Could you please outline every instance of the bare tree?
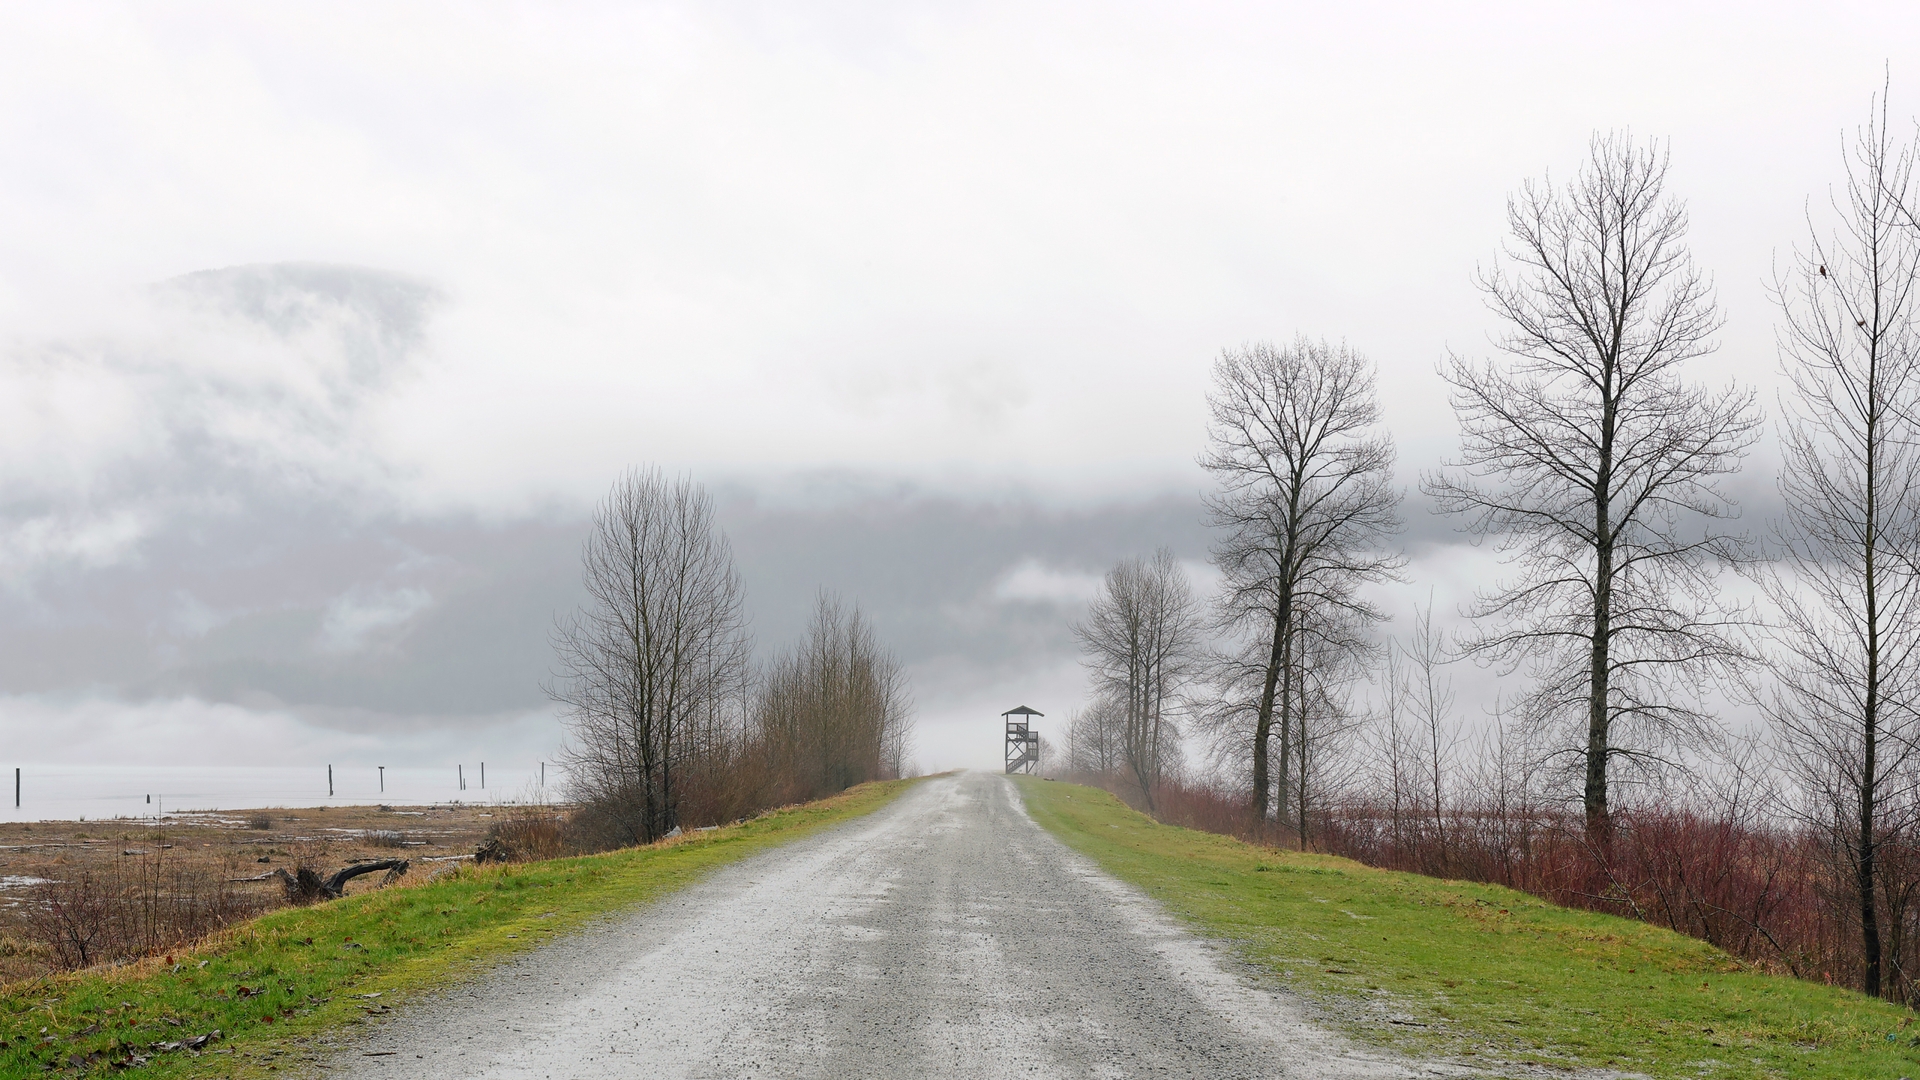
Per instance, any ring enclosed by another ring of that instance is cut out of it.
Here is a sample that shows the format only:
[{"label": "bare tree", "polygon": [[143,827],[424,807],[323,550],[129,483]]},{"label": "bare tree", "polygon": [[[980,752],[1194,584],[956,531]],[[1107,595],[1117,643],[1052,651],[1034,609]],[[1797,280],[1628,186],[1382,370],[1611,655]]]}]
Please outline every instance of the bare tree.
[{"label": "bare tree", "polygon": [[1833,201],[1838,230],[1826,236],[1809,220],[1810,244],[1775,286],[1783,317],[1779,348],[1791,392],[1783,402],[1781,491],[1787,512],[1777,529],[1782,559],[1768,586],[1779,613],[1774,691],[1762,704],[1790,751],[1788,758],[1813,802],[1813,823],[1827,831],[1846,868],[1862,946],[1861,986],[1867,994],[1905,994],[1883,976],[1883,928],[1912,918],[1914,883],[1889,881],[1882,849],[1916,826],[1916,738],[1920,738],[1920,418],[1919,235],[1903,225],[1903,206],[1912,195],[1913,152],[1893,147],[1882,100],[1878,114],[1852,139],[1845,192]]},{"label": "bare tree", "polygon": [[1386,657],[1386,665],[1378,684],[1383,695],[1381,722],[1374,730],[1374,759],[1385,787],[1384,798],[1388,815],[1388,837],[1392,848],[1398,853],[1413,849],[1416,815],[1424,801],[1424,791],[1417,772],[1421,750],[1418,730],[1410,721],[1407,708],[1408,686],[1398,650],[1390,650]]},{"label": "bare tree", "polygon": [[1383,549],[1385,538],[1397,530],[1399,494],[1390,484],[1394,447],[1380,425],[1372,365],[1355,350],[1301,337],[1282,349],[1263,343],[1224,353],[1214,367],[1209,451],[1200,460],[1221,486],[1207,501],[1210,524],[1222,532],[1212,554],[1227,583],[1218,609],[1222,628],[1242,635],[1241,651],[1222,658],[1224,703],[1214,719],[1232,729],[1250,726],[1251,800],[1257,821],[1267,819],[1275,790],[1269,755],[1276,730],[1281,739],[1280,804],[1283,808],[1294,718],[1289,714],[1289,686],[1301,682],[1292,645],[1298,639],[1300,611],[1313,604],[1369,624],[1385,616],[1357,597],[1357,585],[1393,576],[1405,560]]},{"label": "bare tree", "polygon": [[1447,858],[1447,811],[1457,800],[1449,790],[1449,779],[1455,770],[1455,756],[1464,738],[1453,712],[1455,696],[1445,668],[1452,661],[1445,632],[1433,626],[1431,601],[1426,607],[1415,606],[1411,634],[1388,649],[1385,668],[1378,682],[1385,694],[1383,719],[1374,748],[1377,764],[1384,772],[1393,842],[1414,858],[1423,870],[1440,873]]},{"label": "bare tree", "polygon": [[1415,607],[1411,637],[1398,646],[1408,662],[1408,683],[1403,694],[1418,741],[1419,753],[1418,771],[1433,832],[1434,850],[1444,860],[1447,844],[1445,817],[1447,777],[1451,770],[1453,754],[1462,738],[1453,714],[1454,696],[1451,679],[1443,670],[1450,661],[1445,632],[1434,628],[1431,598],[1425,608]]},{"label": "bare tree", "polygon": [[1068,718],[1067,741],[1068,766],[1070,771],[1099,775],[1109,775],[1117,772],[1123,765],[1122,744],[1125,724],[1124,703],[1108,695],[1099,695],[1085,708],[1074,712]]},{"label": "bare tree", "polygon": [[[1365,665],[1378,651],[1368,636],[1369,623],[1342,606],[1316,605],[1295,608],[1293,638],[1286,651],[1288,661],[1280,690],[1282,718],[1290,721],[1291,737],[1282,739],[1283,747],[1291,746],[1292,771],[1293,823],[1301,848],[1310,848],[1312,812],[1340,790],[1353,763],[1345,751],[1364,726],[1362,713],[1354,707],[1351,692]],[[1287,754],[1282,754],[1282,776],[1287,776]]]},{"label": "bare tree", "polygon": [[1101,594],[1092,602],[1087,619],[1073,627],[1096,685],[1096,696],[1107,695],[1121,704],[1121,756],[1151,813],[1155,789],[1178,741],[1173,715],[1182,689],[1196,672],[1200,627],[1198,606],[1189,583],[1169,549],[1162,548],[1150,560],[1124,559],[1105,575]]},{"label": "bare tree", "polygon": [[1701,678],[1736,663],[1741,612],[1722,601],[1718,573],[1743,547],[1722,524],[1738,512],[1718,481],[1736,470],[1760,423],[1750,390],[1708,390],[1683,378],[1684,365],[1708,352],[1720,321],[1710,288],[1687,254],[1685,208],[1663,192],[1668,166],[1665,151],[1614,135],[1593,138],[1588,163],[1565,189],[1530,182],[1508,203],[1511,272],[1497,268],[1480,278],[1490,309],[1504,321],[1504,365],[1453,357],[1444,370],[1462,429],[1462,458],[1422,484],[1443,511],[1464,515],[1468,531],[1495,538],[1515,576],[1480,594],[1470,610],[1478,629],[1461,644],[1467,651],[1513,670],[1529,664],[1538,681],[1525,709],[1538,723],[1570,722],[1579,732],[1568,749],[1584,773],[1582,799],[1589,832],[1604,836],[1609,826],[1609,766],[1617,758],[1657,767],[1662,747],[1711,735],[1712,725],[1692,694]]},{"label": "bare tree", "polygon": [[689,752],[700,749],[699,734],[711,731],[715,711],[736,700],[749,658],[740,584],[726,539],[714,527],[711,497],[689,479],[669,480],[655,468],[625,473],[599,508],[583,553],[583,578],[588,598],[583,609],[560,624],[554,637],[559,669],[547,692],[566,709],[571,738],[566,754],[574,797],[608,815],[627,842],[649,842],[677,827],[678,771]]}]

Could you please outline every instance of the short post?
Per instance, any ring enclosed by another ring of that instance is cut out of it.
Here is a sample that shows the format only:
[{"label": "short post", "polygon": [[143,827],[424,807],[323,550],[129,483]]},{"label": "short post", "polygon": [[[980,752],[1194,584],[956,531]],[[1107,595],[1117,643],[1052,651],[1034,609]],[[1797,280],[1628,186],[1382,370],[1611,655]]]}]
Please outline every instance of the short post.
[{"label": "short post", "polygon": [[480,786],[483,791],[486,787],[485,780],[485,766],[483,760],[480,764]]},{"label": "short post", "polygon": [[21,769],[16,766],[15,773],[15,804],[17,810],[21,805]]},{"label": "short post", "polygon": [[543,760],[540,764],[540,787],[544,790],[545,782],[545,763]]},{"label": "short post", "polygon": [[466,785],[464,779],[463,765],[457,765],[458,790],[466,791]]},{"label": "short post", "polygon": [[379,766],[379,788],[381,793],[384,793],[384,766]]},{"label": "short post", "polygon": [[328,769],[328,775],[329,797],[334,797],[333,765],[329,764]]}]

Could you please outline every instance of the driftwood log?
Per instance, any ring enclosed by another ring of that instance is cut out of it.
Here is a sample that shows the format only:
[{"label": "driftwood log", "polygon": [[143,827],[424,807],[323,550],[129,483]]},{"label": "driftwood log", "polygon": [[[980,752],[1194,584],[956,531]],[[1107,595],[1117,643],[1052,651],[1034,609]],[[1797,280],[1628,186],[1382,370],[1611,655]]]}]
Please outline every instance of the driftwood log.
[{"label": "driftwood log", "polygon": [[233,880],[247,882],[279,880],[289,903],[304,904],[341,898],[347,883],[355,877],[374,872],[387,871],[381,885],[390,884],[405,874],[411,865],[407,859],[385,859],[350,865],[325,878],[309,867],[300,867],[291,873],[284,869],[276,869],[260,876]]}]

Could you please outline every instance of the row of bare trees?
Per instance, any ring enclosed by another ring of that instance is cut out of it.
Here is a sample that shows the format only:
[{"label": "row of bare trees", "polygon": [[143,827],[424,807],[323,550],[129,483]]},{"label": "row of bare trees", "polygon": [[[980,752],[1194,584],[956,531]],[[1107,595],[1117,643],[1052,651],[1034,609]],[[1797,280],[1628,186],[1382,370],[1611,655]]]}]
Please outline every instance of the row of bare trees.
[{"label": "row of bare trees", "polygon": [[865,781],[902,776],[911,742],[911,701],[899,662],[880,644],[861,612],[823,594],[803,642],[759,672],[753,667],[741,585],[728,542],[715,523],[713,501],[700,485],[650,469],[625,473],[598,509],[582,558],[587,602],[554,633],[558,667],[549,692],[565,711],[571,737],[565,755],[571,794],[603,844],[649,843],[688,825],[713,824],[775,805],[822,796]]},{"label": "row of bare trees", "polygon": [[[1763,431],[1752,389],[1704,383],[1693,372],[1723,322],[1709,282],[1688,254],[1686,208],[1667,192],[1668,155],[1660,145],[1601,135],[1570,184],[1528,183],[1508,202],[1509,243],[1478,284],[1501,327],[1493,359],[1451,355],[1441,369],[1461,431],[1460,454],[1419,479],[1434,507],[1499,555],[1502,568],[1464,607],[1465,629],[1449,636],[1423,607],[1406,641],[1382,642],[1377,584],[1404,579],[1393,443],[1380,418],[1373,365],[1349,347],[1305,338],[1226,351],[1213,369],[1207,508],[1222,587],[1206,618],[1170,552],[1116,566],[1078,630],[1096,701],[1070,725],[1068,755],[1075,769],[1121,775],[1149,808],[1177,767],[1176,719],[1204,738],[1259,831],[1310,845],[1320,809],[1357,800],[1396,837],[1419,834],[1437,871],[1475,825],[1494,771],[1534,823],[1562,808],[1577,815],[1579,845],[1606,867],[1641,840],[1616,836],[1623,788],[1697,807],[1711,794],[1686,782],[1704,762],[1767,783],[1741,786],[1743,813],[1765,801],[1769,830],[1826,853],[1817,892],[1857,944],[1858,984],[1868,993],[1912,999],[1920,944],[1920,338],[1920,204],[1911,182],[1916,152],[1892,139],[1883,105],[1848,144],[1847,180],[1778,279],[1782,517],[1748,533],[1727,484]],[[1475,766],[1483,781],[1464,799],[1466,739],[1447,666],[1466,658],[1498,671],[1505,689]],[[1746,700],[1769,720],[1771,758],[1732,760],[1721,710]]]},{"label": "row of bare trees", "polygon": [[1075,739],[1069,756],[1092,757],[1125,770],[1151,812],[1153,793],[1179,738],[1172,714],[1179,705],[1178,696],[1197,672],[1199,609],[1190,584],[1169,550],[1162,547],[1151,559],[1127,559],[1109,571],[1085,621],[1075,627],[1093,677],[1096,703],[1091,711],[1073,717],[1070,738]]},{"label": "row of bare trees", "polygon": [[1777,617],[1769,628],[1771,678],[1760,697],[1803,797],[1796,809],[1804,826],[1822,836],[1851,898],[1861,943],[1864,991],[1913,997],[1920,972],[1893,950],[1894,979],[1887,980],[1887,930],[1911,943],[1920,934],[1920,756],[1920,451],[1920,223],[1914,219],[1913,149],[1894,146],[1882,100],[1880,110],[1851,143],[1845,188],[1831,202],[1833,226],[1824,230],[1809,216],[1809,242],[1775,286],[1783,317],[1779,345],[1790,392],[1783,396],[1781,492],[1785,505],[1774,572],[1765,578]]}]

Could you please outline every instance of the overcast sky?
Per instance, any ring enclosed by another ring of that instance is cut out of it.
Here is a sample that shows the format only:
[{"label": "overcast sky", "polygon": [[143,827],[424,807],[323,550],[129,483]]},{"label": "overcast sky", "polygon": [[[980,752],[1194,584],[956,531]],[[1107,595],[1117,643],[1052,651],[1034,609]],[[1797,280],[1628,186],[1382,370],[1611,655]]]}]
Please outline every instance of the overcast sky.
[{"label": "overcast sky", "polygon": [[[1222,347],[1301,332],[1347,341],[1377,361],[1405,484],[1451,449],[1454,429],[1434,367],[1448,350],[1484,354],[1489,328],[1472,276],[1497,256],[1506,196],[1528,177],[1572,175],[1596,129],[1671,140],[1671,190],[1691,205],[1695,257],[1715,278],[1728,323],[1700,378],[1756,382],[1771,404],[1775,356],[1766,283],[1841,170],[1839,147],[1890,69],[1898,129],[1920,108],[1920,6],[1901,4],[1545,4],[888,3],[13,5],[0,12],[0,743],[7,757],[42,763],[538,760],[561,738],[540,690],[554,615],[574,604],[583,517],[623,467],[653,462],[709,484],[741,561],[763,656],[789,643],[821,587],[862,604],[909,666],[920,707],[920,763],[930,768],[995,762],[997,712],[1021,702],[1061,719],[1082,693],[1068,626],[1106,565],[1165,543],[1203,570],[1198,468],[1208,366]],[[1413,500],[1407,539],[1417,558],[1396,607],[1432,593],[1448,609],[1486,568]],[[1763,449],[1741,484],[1763,506],[1772,467]]]}]

